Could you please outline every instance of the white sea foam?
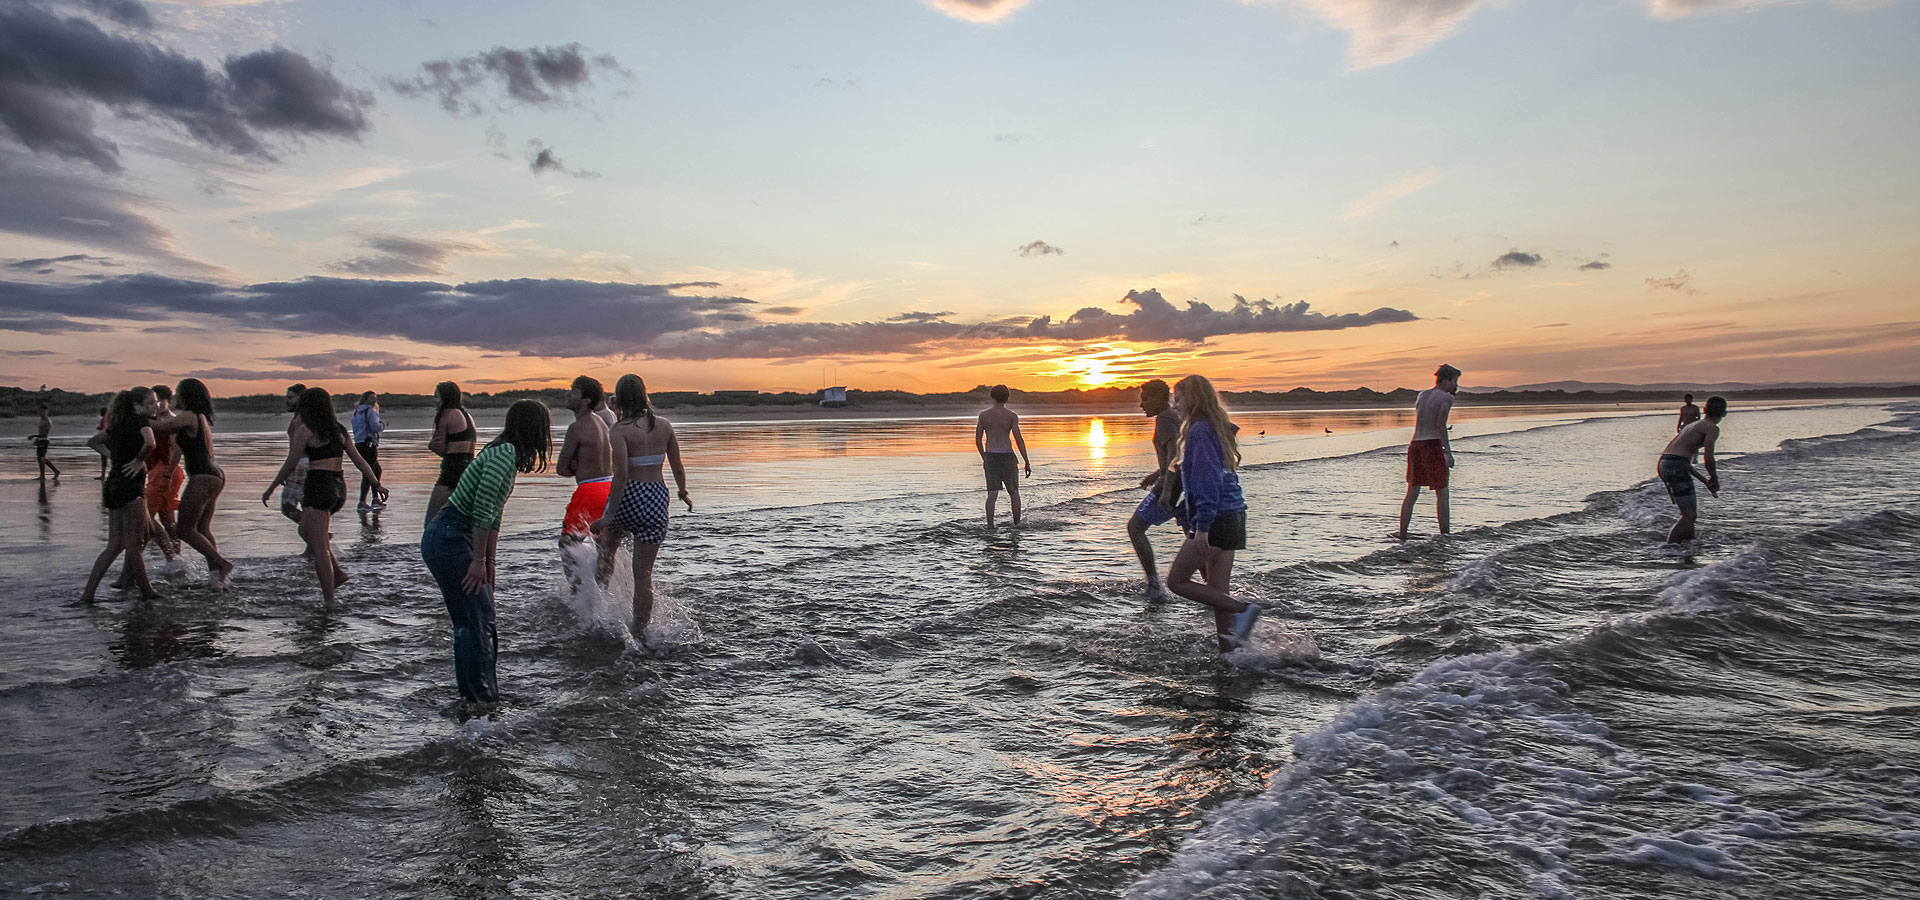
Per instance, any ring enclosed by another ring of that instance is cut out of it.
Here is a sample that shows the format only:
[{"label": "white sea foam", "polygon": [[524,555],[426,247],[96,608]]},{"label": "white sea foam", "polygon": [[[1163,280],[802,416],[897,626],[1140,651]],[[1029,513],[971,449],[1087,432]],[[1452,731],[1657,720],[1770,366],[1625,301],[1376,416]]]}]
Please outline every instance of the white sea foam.
[{"label": "white sea foam", "polygon": [[669,586],[656,575],[654,608],[644,634],[637,636],[632,633],[633,599],[631,548],[624,543],[616,553],[607,581],[603,585],[596,576],[600,550],[596,544],[587,542],[564,545],[558,550],[563,578],[559,591],[583,628],[621,640],[631,650],[640,651],[698,644],[704,636],[688,610],[676,601]]}]

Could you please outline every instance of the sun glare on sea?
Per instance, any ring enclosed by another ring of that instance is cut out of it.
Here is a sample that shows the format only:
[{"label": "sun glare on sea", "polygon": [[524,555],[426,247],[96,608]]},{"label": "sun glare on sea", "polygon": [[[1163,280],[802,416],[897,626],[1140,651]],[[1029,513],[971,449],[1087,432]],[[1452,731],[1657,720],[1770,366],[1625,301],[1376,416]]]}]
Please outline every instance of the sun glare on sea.
[{"label": "sun glare on sea", "polygon": [[1086,440],[1089,450],[1089,458],[1095,460],[1105,459],[1108,440],[1103,419],[1095,418],[1090,422]]}]

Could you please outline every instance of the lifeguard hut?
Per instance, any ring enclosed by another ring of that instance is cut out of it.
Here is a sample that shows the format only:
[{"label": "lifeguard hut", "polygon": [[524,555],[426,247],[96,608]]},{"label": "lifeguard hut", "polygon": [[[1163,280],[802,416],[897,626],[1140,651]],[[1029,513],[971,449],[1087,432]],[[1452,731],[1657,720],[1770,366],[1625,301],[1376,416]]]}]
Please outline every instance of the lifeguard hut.
[{"label": "lifeguard hut", "polygon": [[842,386],[823,387],[823,397],[819,402],[822,407],[835,408],[848,406],[847,393],[847,387]]}]

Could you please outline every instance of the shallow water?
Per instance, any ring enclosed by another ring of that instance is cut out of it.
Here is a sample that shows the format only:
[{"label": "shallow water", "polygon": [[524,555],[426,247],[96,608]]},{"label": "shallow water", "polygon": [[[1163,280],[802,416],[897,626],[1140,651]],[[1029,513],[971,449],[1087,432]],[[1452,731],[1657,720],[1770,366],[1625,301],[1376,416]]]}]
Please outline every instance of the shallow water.
[{"label": "shallow water", "polygon": [[[1920,476],[1913,412],[1876,404],[1737,409],[1725,426],[1722,498],[1703,498],[1702,538],[1685,552],[1660,545],[1671,511],[1650,470],[1672,423],[1665,409],[1458,410],[1453,537],[1390,545],[1409,420],[1397,411],[1242,414],[1251,548],[1237,559],[1235,587],[1276,605],[1252,648],[1218,659],[1197,606],[1144,600],[1123,526],[1152,458],[1140,416],[1028,418],[1035,463],[1025,527],[985,531],[969,420],[689,424],[683,428],[697,511],[677,516],[659,571],[668,604],[642,649],[622,629],[623,597],[571,596],[552,538],[571,485],[551,477],[524,478],[508,511],[500,571],[501,714],[463,723],[451,716],[450,628],[415,547],[432,460],[411,430],[383,449],[396,497],[378,520],[334,520],[351,581],[326,611],[290,526],[258,501],[284,443],[267,419],[217,445],[231,482],[215,531],[242,566],[227,593],[207,589],[199,566],[160,583],[161,600],[72,604],[105,531],[94,482],[70,475],[40,498],[27,453],[0,455],[0,608],[11,637],[0,667],[0,889],[167,897],[574,896],[955,897],[1889,896],[1920,877],[1920,745],[1911,634],[1920,580]],[[1163,564],[1177,535],[1157,533]],[[1322,654],[1303,663],[1301,634]]]}]

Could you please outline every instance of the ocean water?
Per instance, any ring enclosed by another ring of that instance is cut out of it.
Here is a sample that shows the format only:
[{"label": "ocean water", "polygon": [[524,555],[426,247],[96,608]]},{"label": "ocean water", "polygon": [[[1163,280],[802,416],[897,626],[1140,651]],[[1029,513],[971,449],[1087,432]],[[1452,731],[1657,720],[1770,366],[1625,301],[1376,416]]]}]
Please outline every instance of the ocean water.
[{"label": "ocean water", "polygon": [[[1453,536],[1392,544],[1409,419],[1395,410],[1241,414],[1251,546],[1236,561],[1235,588],[1274,606],[1250,648],[1219,658],[1199,606],[1145,599],[1123,528],[1152,455],[1138,415],[1031,417],[1025,426],[1036,460],[1023,528],[986,531],[967,419],[684,425],[696,512],[677,515],[658,573],[666,605],[644,643],[626,632],[620,598],[571,593],[554,536],[571,485],[547,475],[522,479],[502,539],[499,589],[502,710],[464,723],[454,716],[449,625],[415,548],[432,464],[417,428],[395,434],[383,450],[395,499],[378,519],[335,518],[336,541],[353,579],[326,610],[290,526],[258,499],[285,445],[274,420],[230,422],[217,447],[231,480],[215,530],[240,567],[228,592],[211,590],[197,561],[157,581],[161,599],[74,603],[105,532],[87,452],[66,432],[54,452],[75,470],[43,492],[23,444],[0,452],[0,759],[0,892],[145,897],[1436,897],[1920,897],[1920,793],[1920,409],[1883,403],[1736,408],[1724,427],[1721,498],[1702,498],[1701,538],[1685,550],[1662,546],[1672,511],[1650,470],[1672,426],[1666,409],[1458,409]],[[1157,532],[1163,566],[1178,535]],[[1429,500],[1414,530],[1433,532]]]}]

